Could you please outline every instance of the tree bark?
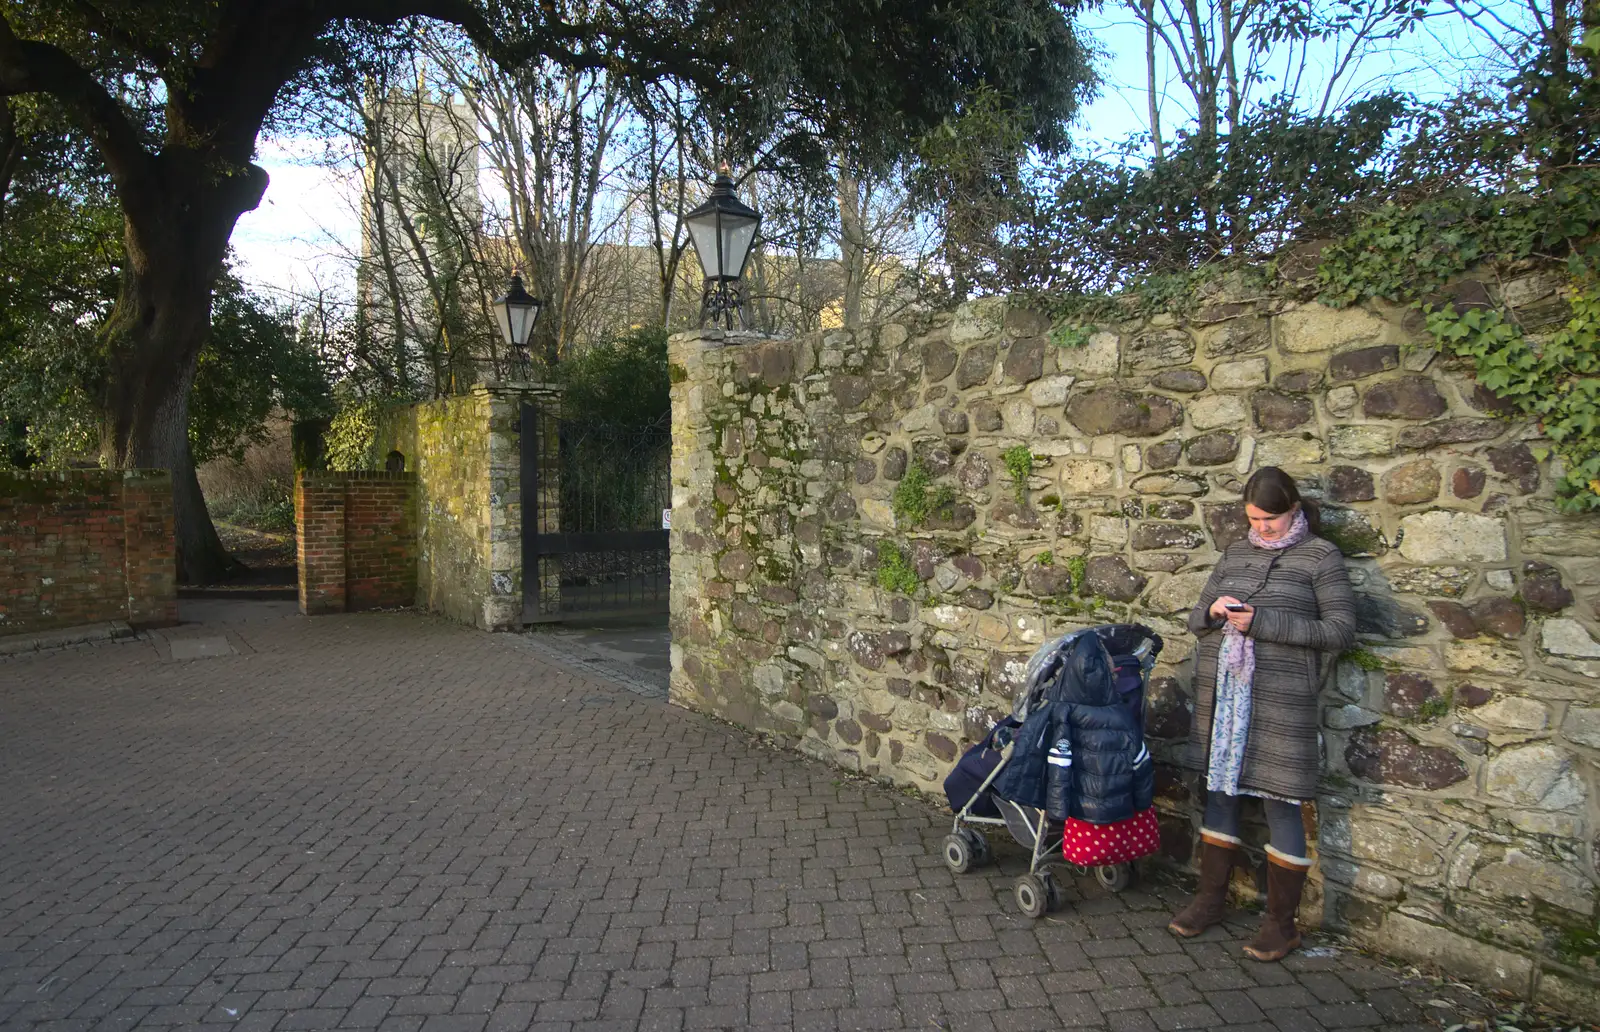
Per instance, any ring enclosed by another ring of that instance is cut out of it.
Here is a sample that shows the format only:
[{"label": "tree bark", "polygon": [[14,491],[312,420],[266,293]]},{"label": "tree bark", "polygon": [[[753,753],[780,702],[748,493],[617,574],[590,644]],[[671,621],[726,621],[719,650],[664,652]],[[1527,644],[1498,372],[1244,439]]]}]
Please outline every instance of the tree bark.
[{"label": "tree bark", "polygon": [[850,329],[860,328],[862,321],[862,301],[867,270],[866,239],[862,207],[860,185],[847,161],[841,157],[837,175],[837,197],[840,213],[840,229],[839,244],[843,274],[842,309],[843,325]]},{"label": "tree bark", "polygon": [[170,152],[157,160],[156,188],[139,197],[124,197],[126,262],[115,307],[99,333],[108,358],[108,374],[103,394],[102,457],[111,468],[159,468],[172,473],[179,581],[185,583],[212,583],[237,567],[220,542],[201,493],[188,440],[188,405],[198,355],[209,334],[213,284],[222,270],[228,240],[240,215],[258,204],[267,184],[266,172],[253,165],[237,176],[216,177],[198,153]]}]

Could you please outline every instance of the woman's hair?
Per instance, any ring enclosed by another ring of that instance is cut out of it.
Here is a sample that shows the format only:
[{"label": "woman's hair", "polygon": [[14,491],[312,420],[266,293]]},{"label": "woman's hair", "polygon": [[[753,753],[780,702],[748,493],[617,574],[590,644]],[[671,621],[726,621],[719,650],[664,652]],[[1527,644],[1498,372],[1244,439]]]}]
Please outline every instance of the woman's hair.
[{"label": "woman's hair", "polygon": [[1297,485],[1293,478],[1278,467],[1268,466],[1257,470],[1246,483],[1243,494],[1243,502],[1272,515],[1280,515],[1289,511],[1297,504],[1301,505],[1312,531],[1320,530],[1320,519],[1315,504],[1302,499]]}]

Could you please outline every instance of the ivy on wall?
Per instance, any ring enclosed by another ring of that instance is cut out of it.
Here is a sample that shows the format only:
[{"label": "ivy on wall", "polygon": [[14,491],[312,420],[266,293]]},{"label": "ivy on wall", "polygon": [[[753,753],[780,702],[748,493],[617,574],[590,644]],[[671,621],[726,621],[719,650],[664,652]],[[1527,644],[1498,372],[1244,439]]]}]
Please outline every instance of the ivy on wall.
[{"label": "ivy on wall", "polygon": [[1453,307],[1427,311],[1427,327],[1444,351],[1474,360],[1478,381],[1499,398],[1510,403],[1518,413],[1538,420],[1562,466],[1556,486],[1557,501],[1564,511],[1579,512],[1600,509],[1600,363],[1600,279],[1591,274],[1571,286],[1572,318],[1558,331],[1536,344],[1501,309],[1471,309],[1461,313]]},{"label": "ivy on wall", "polygon": [[[1423,312],[1435,346],[1446,354],[1471,361],[1478,382],[1507,405],[1512,414],[1537,421],[1559,463],[1556,490],[1558,507],[1567,512],[1600,511],[1600,170],[1576,168],[1549,175],[1524,190],[1493,194],[1463,191],[1408,206],[1386,205],[1366,217],[1354,233],[1324,251],[1318,274],[1321,301],[1341,308],[1372,297],[1410,303]],[[1438,295],[1451,279],[1475,267],[1504,268],[1512,266],[1561,269],[1565,278],[1561,293],[1570,317],[1554,327],[1526,327],[1516,309],[1501,300],[1467,306]]]},{"label": "ivy on wall", "polygon": [[377,400],[368,398],[347,401],[331,419],[324,441],[325,453],[329,468],[341,471],[365,471],[378,469],[375,447],[377,430],[377,417],[382,404]]}]

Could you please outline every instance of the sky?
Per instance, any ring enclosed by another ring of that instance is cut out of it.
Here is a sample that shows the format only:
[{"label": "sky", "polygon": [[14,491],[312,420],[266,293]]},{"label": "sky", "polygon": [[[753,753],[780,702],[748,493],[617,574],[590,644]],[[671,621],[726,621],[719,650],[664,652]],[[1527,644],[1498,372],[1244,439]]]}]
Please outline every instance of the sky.
[{"label": "sky", "polygon": [[232,240],[238,271],[249,285],[275,290],[310,294],[319,283],[335,288],[342,284],[348,289],[351,271],[341,254],[360,245],[359,179],[337,173],[312,161],[325,150],[322,140],[273,139],[262,142],[257,161],[271,176],[261,205],[239,218]]},{"label": "sky", "polygon": [[[350,263],[342,257],[359,249],[359,179],[330,170],[312,160],[326,153],[330,141],[301,137],[262,140],[257,161],[272,177],[261,206],[240,218],[232,240],[238,269],[246,283],[270,293],[307,294],[322,286],[349,295],[353,279]],[[1104,83],[1099,97],[1084,108],[1073,133],[1078,144],[1092,151],[1144,127],[1145,98],[1144,31],[1116,13],[1118,7],[1108,4],[1107,14],[1086,15],[1079,23],[1103,53],[1099,65]],[[1435,22],[1427,32],[1373,57],[1362,66],[1359,86],[1388,86],[1423,96],[1441,96],[1462,80],[1481,73],[1483,40],[1467,30],[1448,31]],[[1164,120],[1174,113],[1180,96],[1169,92]],[[1269,65],[1267,72],[1281,79],[1286,69]]]}]

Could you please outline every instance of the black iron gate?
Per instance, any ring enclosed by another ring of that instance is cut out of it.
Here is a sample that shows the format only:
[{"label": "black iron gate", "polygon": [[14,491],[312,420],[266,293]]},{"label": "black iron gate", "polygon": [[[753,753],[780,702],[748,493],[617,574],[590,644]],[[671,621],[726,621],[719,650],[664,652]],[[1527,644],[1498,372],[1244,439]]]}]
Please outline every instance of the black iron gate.
[{"label": "black iron gate", "polygon": [[558,621],[578,616],[611,617],[666,613],[669,601],[667,510],[670,506],[670,427],[664,425],[636,428],[561,419],[557,401],[525,402],[521,413],[522,461],[524,620],[529,623]]}]

